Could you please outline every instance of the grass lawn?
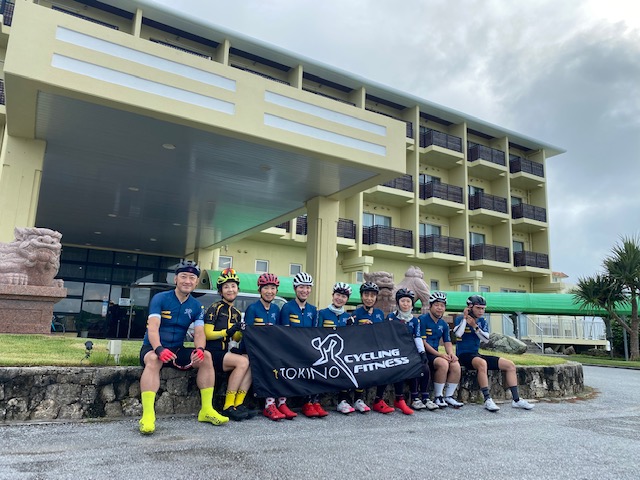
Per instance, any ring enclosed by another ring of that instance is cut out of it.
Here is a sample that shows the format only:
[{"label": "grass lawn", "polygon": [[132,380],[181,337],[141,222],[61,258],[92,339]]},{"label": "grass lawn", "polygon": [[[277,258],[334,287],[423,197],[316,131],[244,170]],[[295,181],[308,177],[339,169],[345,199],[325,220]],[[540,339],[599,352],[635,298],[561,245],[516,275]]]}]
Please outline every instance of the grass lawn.
[{"label": "grass lawn", "polygon": [[624,358],[616,358],[612,359],[608,357],[598,357],[587,355],[570,355],[566,359],[573,361],[589,365],[594,365],[613,366],[629,368],[640,368],[640,361],[625,361]]}]

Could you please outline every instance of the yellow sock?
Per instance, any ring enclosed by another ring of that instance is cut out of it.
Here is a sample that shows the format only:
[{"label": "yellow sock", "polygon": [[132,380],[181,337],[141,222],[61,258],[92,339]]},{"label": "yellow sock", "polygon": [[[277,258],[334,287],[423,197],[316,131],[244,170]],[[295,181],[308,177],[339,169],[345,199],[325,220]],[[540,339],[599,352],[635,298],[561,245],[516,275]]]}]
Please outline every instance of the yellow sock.
[{"label": "yellow sock", "polygon": [[150,391],[141,392],[141,398],[143,414],[139,422],[140,428],[140,432],[144,434],[152,434],[155,430],[155,412],[154,407],[156,392]]},{"label": "yellow sock", "polygon": [[208,388],[200,389],[202,410],[209,410],[213,409],[212,403],[214,390],[212,386]]},{"label": "yellow sock", "polygon": [[234,406],[234,404],[237,392],[228,390],[227,389],[225,399],[225,403],[223,409],[224,410],[225,410],[230,407]]},{"label": "yellow sock", "polygon": [[234,406],[238,407],[240,405],[244,402],[247,392],[242,390],[238,390],[236,395],[235,398]]}]

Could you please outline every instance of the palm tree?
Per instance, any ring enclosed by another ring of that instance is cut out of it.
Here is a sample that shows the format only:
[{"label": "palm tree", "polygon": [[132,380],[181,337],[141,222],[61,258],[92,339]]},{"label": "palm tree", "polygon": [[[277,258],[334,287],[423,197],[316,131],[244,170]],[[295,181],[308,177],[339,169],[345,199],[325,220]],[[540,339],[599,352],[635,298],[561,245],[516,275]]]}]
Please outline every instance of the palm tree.
[{"label": "palm tree", "polygon": [[[620,242],[614,246],[610,255],[604,259],[603,263],[606,273],[590,277],[579,279],[574,295],[577,301],[584,309],[592,309],[601,308],[607,311],[610,317],[619,323],[627,332],[630,336],[630,360],[636,360],[640,358],[639,338],[638,297],[640,293],[640,237],[623,237]],[[616,308],[624,304],[631,304],[631,315],[629,319],[618,315]]]}]

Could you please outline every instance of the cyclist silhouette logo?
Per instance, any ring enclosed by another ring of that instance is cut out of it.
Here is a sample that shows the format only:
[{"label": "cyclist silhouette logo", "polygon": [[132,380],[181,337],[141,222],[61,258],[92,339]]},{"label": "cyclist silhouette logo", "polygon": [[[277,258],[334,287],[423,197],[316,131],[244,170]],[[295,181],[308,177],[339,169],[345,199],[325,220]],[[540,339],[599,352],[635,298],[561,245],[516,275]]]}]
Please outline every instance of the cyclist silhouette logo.
[{"label": "cyclist silhouette logo", "polygon": [[311,343],[314,348],[319,351],[321,356],[313,365],[314,366],[324,365],[332,362],[349,378],[356,388],[359,386],[357,381],[354,375],[340,356],[344,347],[344,340],[337,334],[333,333],[322,339],[319,337],[314,338]]}]

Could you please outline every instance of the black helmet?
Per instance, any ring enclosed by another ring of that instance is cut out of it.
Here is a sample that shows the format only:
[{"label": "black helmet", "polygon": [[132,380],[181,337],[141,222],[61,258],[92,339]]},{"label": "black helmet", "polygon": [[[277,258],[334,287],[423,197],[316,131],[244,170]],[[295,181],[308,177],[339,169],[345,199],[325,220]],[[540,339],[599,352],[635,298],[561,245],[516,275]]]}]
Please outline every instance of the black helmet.
[{"label": "black helmet", "polygon": [[200,269],[195,261],[189,260],[182,260],[177,266],[175,272],[176,276],[180,273],[185,272],[191,273],[199,277],[200,275]]},{"label": "black helmet", "polygon": [[366,282],[360,285],[360,295],[364,292],[373,292],[377,294],[379,293],[379,288],[377,284],[372,282]]},{"label": "black helmet", "polygon": [[477,305],[486,306],[486,301],[484,297],[480,295],[471,295],[467,300],[467,306],[470,307]]},{"label": "black helmet", "polygon": [[411,290],[403,288],[399,288],[401,289],[398,289],[395,295],[396,301],[397,303],[402,298],[406,297],[411,299],[413,305],[415,302],[415,293]]}]

